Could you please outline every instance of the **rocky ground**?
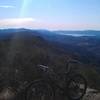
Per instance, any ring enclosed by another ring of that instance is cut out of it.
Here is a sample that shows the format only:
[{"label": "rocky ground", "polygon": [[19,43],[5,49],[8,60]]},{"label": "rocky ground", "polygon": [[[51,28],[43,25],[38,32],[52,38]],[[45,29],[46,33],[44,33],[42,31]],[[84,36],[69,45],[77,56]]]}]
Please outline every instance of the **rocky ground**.
[{"label": "rocky ground", "polygon": [[92,89],[88,88],[86,94],[83,99],[84,100],[100,100],[100,92],[94,89]]},{"label": "rocky ground", "polygon": [[[100,100],[100,92],[94,89],[92,89],[88,88],[86,93],[82,100]],[[14,93],[10,91],[12,89],[10,88],[6,88],[8,89],[4,89],[2,93],[0,95],[0,100],[12,100],[13,96],[14,98]],[[56,100],[62,100],[63,98],[60,97]],[[23,100],[25,99],[21,99],[22,98],[18,97],[21,98],[16,100]],[[66,100],[68,99],[67,97]],[[65,100],[66,99],[64,99],[64,100]]]}]

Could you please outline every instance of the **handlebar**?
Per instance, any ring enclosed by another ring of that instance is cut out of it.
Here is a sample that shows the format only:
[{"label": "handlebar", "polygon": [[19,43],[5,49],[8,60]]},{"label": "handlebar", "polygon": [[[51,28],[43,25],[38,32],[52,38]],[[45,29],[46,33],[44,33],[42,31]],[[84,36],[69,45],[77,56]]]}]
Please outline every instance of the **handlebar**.
[{"label": "handlebar", "polygon": [[45,71],[50,67],[43,65],[38,65],[38,67],[43,69],[43,71]]},{"label": "handlebar", "polygon": [[40,67],[48,69],[48,66],[42,65],[37,65]]}]

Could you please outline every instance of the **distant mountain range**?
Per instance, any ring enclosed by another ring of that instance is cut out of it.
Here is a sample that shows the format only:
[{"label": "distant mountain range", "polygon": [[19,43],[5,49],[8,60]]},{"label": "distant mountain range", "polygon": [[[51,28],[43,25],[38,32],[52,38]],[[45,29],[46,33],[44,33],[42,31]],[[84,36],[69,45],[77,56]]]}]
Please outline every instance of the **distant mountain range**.
[{"label": "distant mountain range", "polygon": [[3,39],[4,37],[4,39],[8,37],[8,38],[15,34],[16,33],[22,33],[20,34],[25,33],[29,34],[29,33],[35,36],[40,36],[47,40],[55,41],[60,42],[69,42],[65,40],[71,40],[72,38],[77,39],[77,37],[82,38],[100,38],[100,31],[89,30],[85,31],[55,31],[41,30],[34,30],[21,28],[19,29],[1,29],[0,32],[0,38]]},{"label": "distant mountain range", "polygon": [[21,28],[22,29],[1,29],[0,32],[0,37],[1,41],[3,39],[7,39],[13,37],[21,37],[25,38],[26,36],[27,40],[29,37],[29,39],[35,37],[33,36],[41,38],[43,40],[50,42],[52,44],[56,44],[54,45],[60,46],[58,47],[64,50],[62,51],[69,53],[74,54],[79,56],[79,60],[81,60],[85,62],[85,63],[89,63],[93,62],[91,63],[98,65],[100,64],[100,31],[89,30],[85,31],[56,31],[40,30],[33,30]]},{"label": "distant mountain range", "polygon": [[33,31],[38,32],[40,33],[38,34],[47,35],[53,35],[58,34],[59,35],[63,35],[76,36],[76,37],[79,36],[100,36],[100,31],[95,30],[91,30],[77,31],[60,31],[62,30],[56,31],[43,30],[41,29],[36,30],[28,29],[20,28],[18,29],[0,29],[0,34],[3,33],[8,34],[6,33],[11,33],[24,32],[35,32]]}]

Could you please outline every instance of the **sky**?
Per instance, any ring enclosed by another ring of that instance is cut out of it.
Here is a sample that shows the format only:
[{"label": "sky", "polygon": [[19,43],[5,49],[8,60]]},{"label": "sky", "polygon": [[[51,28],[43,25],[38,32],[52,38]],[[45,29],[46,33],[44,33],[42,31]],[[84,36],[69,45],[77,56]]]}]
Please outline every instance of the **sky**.
[{"label": "sky", "polygon": [[0,28],[24,28],[41,29],[46,29],[63,30],[100,30],[100,0],[0,0]]}]

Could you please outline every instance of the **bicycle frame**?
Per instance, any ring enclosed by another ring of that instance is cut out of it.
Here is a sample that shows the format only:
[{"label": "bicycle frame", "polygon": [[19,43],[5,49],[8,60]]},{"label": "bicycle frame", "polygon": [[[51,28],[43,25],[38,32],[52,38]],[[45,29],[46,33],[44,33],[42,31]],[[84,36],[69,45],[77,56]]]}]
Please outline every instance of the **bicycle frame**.
[{"label": "bicycle frame", "polygon": [[[53,88],[55,91],[57,88],[61,90],[59,91],[65,92],[65,90],[66,86],[61,86],[59,82],[56,82],[59,80],[55,80],[52,78],[48,76],[50,75],[44,75],[41,79],[43,81],[47,83],[52,87],[53,87]],[[67,72],[63,74],[64,80],[65,78],[65,82],[66,84],[68,80],[70,75],[70,67]],[[46,72],[48,69],[48,67],[43,65],[39,65],[40,68],[41,66],[44,72],[44,74],[46,74]],[[57,77],[61,76],[59,75],[58,74],[54,72],[54,73]],[[45,76],[47,77],[44,77]],[[33,82],[34,82],[34,81],[33,80]],[[32,84],[32,83],[31,82],[31,84]],[[56,88],[56,89],[55,89],[55,88]]]},{"label": "bicycle frame", "polygon": [[[58,80],[54,80],[54,79],[49,77],[49,75],[44,75],[47,77],[44,77],[43,75],[42,79],[49,84],[51,84],[49,85],[55,89],[53,90],[57,90],[55,88],[61,89],[60,90],[60,91],[65,92],[66,92],[66,84],[65,86],[61,86],[59,82],[56,81]],[[64,81],[65,84],[69,81],[72,76],[75,76],[73,75],[77,73],[73,72],[75,73],[71,73],[71,69],[69,65],[71,63],[79,63],[81,62],[74,60],[70,60],[72,61],[68,61],[66,66],[66,70],[64,74],[60,74],[64,77],[65,81],[64,79],[65,83]],[[43,72],[46,74],[46,71],[48,74],[49,67],[47,66],[42,65],[38,65],[38,67],[42,68]],[[59,75],[52,70],[54,74],[58,77],[61,76]]]},{"label": "bicycle frame", "polygon": [[[53,78],[50,78],[50,76],[49,75],[46,75],[46,73],[48,73],[49,69],[52,70],[53,73],[55,74],[58,78],[60,75],[57,74],[57,73],[54,72],[53,69],[50,69],[48,66],[40,65],[37,66],[39,68],[42,69],[43,73],[45,74],[46,77],[43,76],[43,77],[34,81],[34,80],[32,82],[29,83],[26,81],[24,83],[21,83],[21,86],[19,87],[18,92],[19,92],[28,88],[28,87],[31,86],[35,81],[42,80],[48,83],[48,84],[50,84],[50,86],[52,86],[53,88],[59,88],[61,91],[65,91],[65,88],[67,88],[65,86],[60,86],[60,84],[57,82],[57,80],[55,80]],[[77,61],[74,60],[74,61],[68,61],[66,66],[66,72],[63,74],[63,76],[65,80],[65,83],[67,83],[68,80],[69,80],[70,77],[72,76],[71,69],[69,66],[70,63],[74,62],[74,63],[77,63]],[[61,75],[62,75],[62,74]]]}]

